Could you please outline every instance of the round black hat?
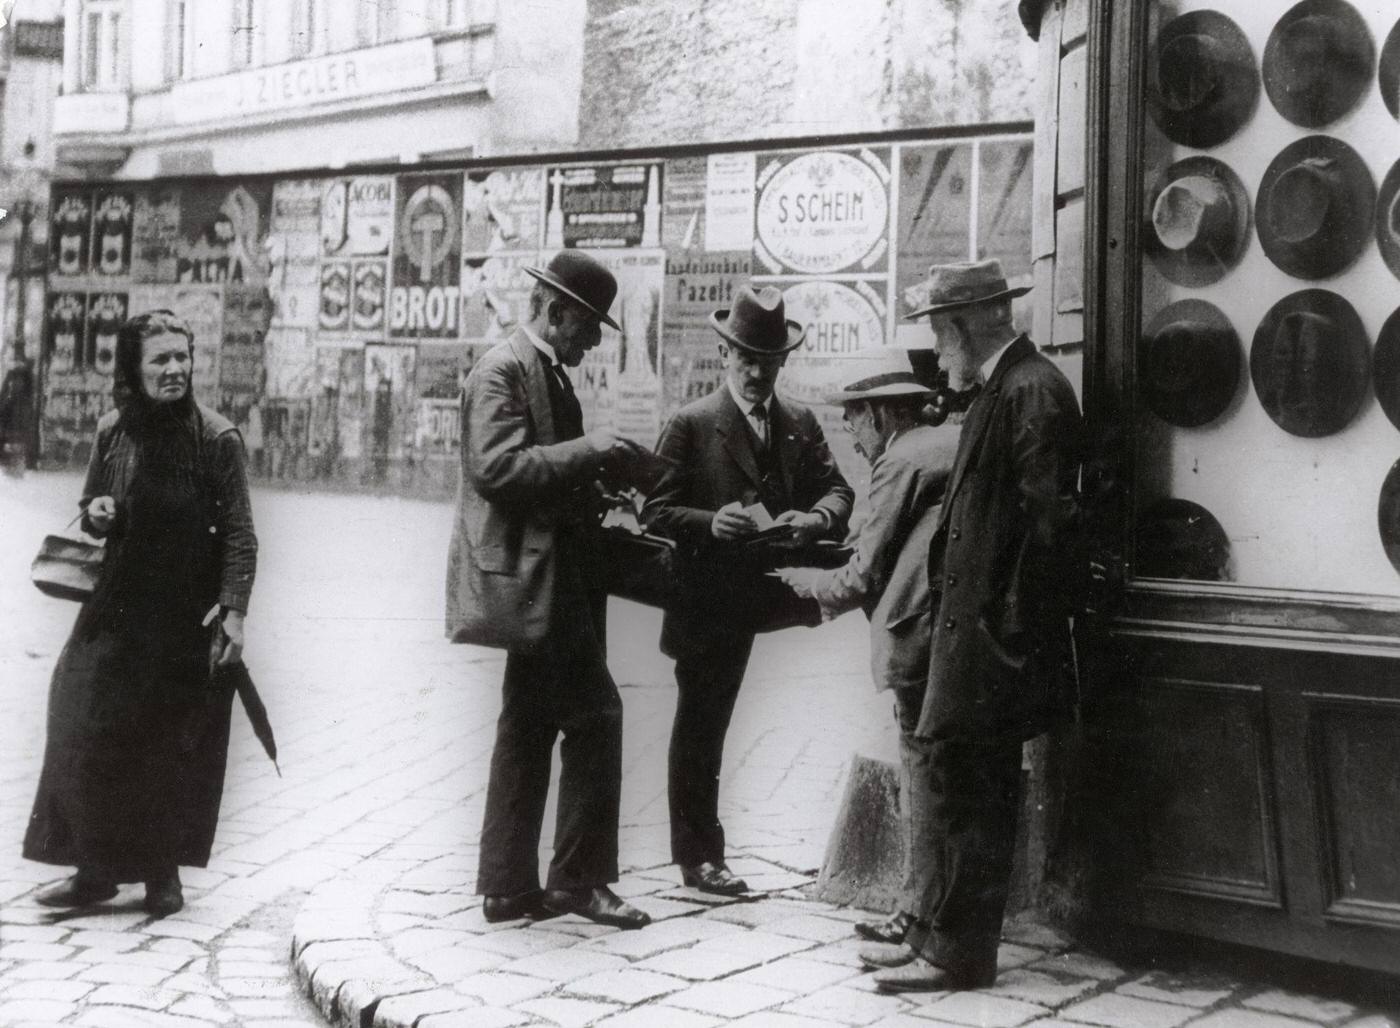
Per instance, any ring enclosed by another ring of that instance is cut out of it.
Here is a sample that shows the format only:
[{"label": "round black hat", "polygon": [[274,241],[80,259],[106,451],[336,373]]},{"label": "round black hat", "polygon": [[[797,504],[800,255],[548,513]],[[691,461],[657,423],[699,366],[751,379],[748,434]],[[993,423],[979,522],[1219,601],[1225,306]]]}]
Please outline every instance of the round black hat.
[{"label": "round black hat", "polygon": [[1187,286],[1203,286],[1217,281],[1238,264],[1250,241],[1251,216],[1248,190],[1235,172],[1218,159],[1197,155],[1172,164],[1157,183],[1150,197],[1149,226],[1145,236],[1147,252],[1157,269],[1170,281]]},{"label": "round black hat", "polygon": [[1252,115],[1259,95],[1259,77],[1255,58],[1245,34],[1233,20],[1215,10],[1199,10],[1180,15],[1163,26],[1148,54],[1147,83],[1147,102],[1149,114],[1167,138],[1179,144],[1201,148],[1213,147],[1231,137]]},{"label": "round black hat", "polygon": [[1142,511],[1138,518],[1135,543],[1135,574],[1146,577],[1211,581],[1225,581],[1230,554],[1229,540],[1221,524],[1207,508],[1188,500],[1170,497],[1156,501]]},{"label": "round black hat", "polygon": [[1383,411],[1395,427],[1400,428],[1400,307],[1387,318],[1379,331],[1372,359],[1373,382],[1376,394]]},{"label": "round black hat", "polygon": [[1198,427],[1216,419],[1228,408],[1239,384],[1241,363],[1239,337],[1227,317],[1215,306],[1200,299],[1184,299],[1168,305],[1153,318],[1140,339],[1137,375],[1141,394],[1148,407],[1167,423],[1182,427]]},{"label": "round black hat", "polygon": [[1356,260],[1372,234],[1377,191],[1368,166],[1351,146],[1331,136],[1316,135],[1293,141],[1276,156],[1263,174],[1256,200],[1256,224],[1261,245],[1272,262],[1291,275],[1311,281],[1339,273]]},{"label": "round black hat", "polygon": [[1393,117],[1400,119],[1400,20],[1388,33],[1381,50],[1378,75],[1380,91],[1383,101]]},{"label": "round black hat", "polygon": [[1365,400],[1369,377],[1370,357],[1367,334],[1359,316],[1349,302],[1335,293],[1321,289],[1305,289],[1282,298],[1266,314],[1255,333],[1250,354],[1250,373],[1260,404],[1276,424],[1293,435],[1305,437],[1325,436],[1341,430],[1354,418]]},{"label": "round black hat", "polygon": [[1375,224],[1376,236],[1380,253],[1387,266],[1396,277],[1400,279],[1400,161],[1396,161],[1383,180],[1378,195]]},{"label": "round black hat", "polygon": [[1378,506],[1378,529],[1387,558],[1396,570],[1400,572],[1400,460],[1391,467],[1384,480],[1380,492]]},{"label": "round black hat", "polygon": [[1375,62],[1375,46],[1363,16],[1346,0],[1302,0],[1280,18],[1266,43],[1263,60],[1264,85],[1271,102],[1283,117],[1301,127],[1316,128],[1333,122],[1354,108],[1369,86]]}]

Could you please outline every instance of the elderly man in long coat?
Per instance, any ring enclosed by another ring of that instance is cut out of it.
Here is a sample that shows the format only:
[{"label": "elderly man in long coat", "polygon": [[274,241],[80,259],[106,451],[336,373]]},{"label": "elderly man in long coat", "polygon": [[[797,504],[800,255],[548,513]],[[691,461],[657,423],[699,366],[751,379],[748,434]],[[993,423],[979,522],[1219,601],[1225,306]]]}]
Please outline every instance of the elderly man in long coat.
[{"label": "elderly man in long coat", "polygon": [[1009,288],[997,260],[934,266],[929,285],[930,305],[909,317],[928,316],[941,360],[958,383],[984,377],[985,386],[968,411],[929,554],[930,581],[941,595],[934,619],[928,684],[916,732],[930,743],[922,832],[937,843],[930,877],[903,946],[872,945],[861,952],[867,965],[882,968],[875,981],[885,992],[988,987],[995,979],[997,948],[1008,891],[1020,795],[1021,743],[1047,730],[1074,701],[1069,625],[1079,568],[1077,484],[1081,457],[1081,424],[1076,394],[1063,374],[1013,327],[1010,300],[1028,290]]},{"label": "elderly man in long coat", "polygon": [[[447,633],[453,641],[507,648],[502,707],[490,769],[477,884],[487,922],[570,913],[622,928],[639,928],[650,921],[646,914],[619,899],[608,886],[618,878],[617,840],[621,773],[622,702],[606,665],[606,596],[595,554],[594,483],[600,473],[617,472],[649,453],[606,429],[583,433],[581,410],[567,375],[601,339],[600,322],[617,327],[607,313],[618,289],[612,274],[588,254],[566,249],[543,268],[526,269],[536,280],[528,321],[481,358],[463,386],[461,477],[447,582]],[[539,888],[538,851],[554,743],[562,732],[558,815],[546,890]]]}]

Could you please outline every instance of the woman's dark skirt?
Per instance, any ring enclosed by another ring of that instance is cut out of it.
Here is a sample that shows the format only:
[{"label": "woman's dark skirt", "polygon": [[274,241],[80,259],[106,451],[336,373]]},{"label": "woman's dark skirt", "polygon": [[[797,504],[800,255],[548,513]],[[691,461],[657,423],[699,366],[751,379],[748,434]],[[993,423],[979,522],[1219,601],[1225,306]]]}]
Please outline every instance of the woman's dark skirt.
[{"label": "woman's dark skirt", "polygon": [[156,641],[142,642],[112,631],[74,630],[55,668],[50,688],[45,759],[23,850],[25,859],[91,869],[117,882],[147,881],[180,866],[206,867],[217,823],[227,758],[232,689],[210,689],[207,647],[182,645],[178,657]]}]

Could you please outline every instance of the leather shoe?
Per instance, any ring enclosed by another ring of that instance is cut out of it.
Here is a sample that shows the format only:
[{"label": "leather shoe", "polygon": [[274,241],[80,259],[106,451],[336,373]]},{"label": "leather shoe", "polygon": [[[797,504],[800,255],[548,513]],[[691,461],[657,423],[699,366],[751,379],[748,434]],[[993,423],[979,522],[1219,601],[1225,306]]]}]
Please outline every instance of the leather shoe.
[{"label": "leather shoe", "polygon": [[933,964],[920,957],[912,960],[902,966],[879,971],[872,977],[881,992],[950,991],[962,991],[990,987],[995,981],[995,971],[985,975],[975,975],[955,972]]},{"label": "leather shoe", "polygon": [[554,914],[543,907],[543,890],[535,889],[515,894],[503,895],[489,895],[484,898],[482,909],[484,919],[489,923],[497,923],[528,918],[536,920],[551,918]]},{"label": "leather shoe", "polygon": [[109,880],[93,876],[80,870],[68,879],[37,894],[35,898],[36,902],[47,907],[67,908],[80,907],[101,902],[113,898],[118,892],[117,885]]},{"label": "leather shoe", "polygon": [[607,885],[571,890],[546,890],[542,904],[549,910],[557,914],[577,914],[591,921],[624,929],[640,929],[651,922],[650,916],[617,897]]},{"label": "leather shoe", "polygon": [[146,891],[143,906],[146,911],[159,919],[180,911],[184,904],[181,883],[177,872],[172,871],[169,875],[146,881],[145,886]]},{"label": "leather shoe", "polygon": [[704,862],[694,866],[681,866],[683,884],[703,892],[727,896],[739,896],[749,891],[746,882],[736,877],[725,866],[711,862]]},{"label": "leather shoe", "polygon": [[858,955],[867,969],[888,969],[901,967],[915,960],[915,952],[902,944],[888,943],[873,943],[859,948]]},{"label": "leather shoe", "polygon": [[882,943],[899,944],[903,942],[914,919],[912,914],[904,911],[898,911],[885,922],[857,922],[854,927],[855,933],[860,937],[869,941]]}]

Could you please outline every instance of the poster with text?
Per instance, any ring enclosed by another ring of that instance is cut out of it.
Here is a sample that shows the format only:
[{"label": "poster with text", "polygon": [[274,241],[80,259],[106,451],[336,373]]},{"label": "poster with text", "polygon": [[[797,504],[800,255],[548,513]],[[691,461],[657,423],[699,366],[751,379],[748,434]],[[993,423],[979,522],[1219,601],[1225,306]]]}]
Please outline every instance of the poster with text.
[{"label": "poster with text", "polygon": [[221,183],[202,189],[187,188],[181,191],[180,233],[177,241],[176,280],[180,282],[209,284],[229,282],[266,283],[271,269],[270,255],[266,252],[265,241],[271,198],[271,186],[266,180],[235,183]]},{"label": "poster with text", "polygon": [[416,358],[416,407],[414,449],[423,456],[439,456],[457,453],[460,445],[460,422],[459,411],[461,386],[472,364],[472,354],[478,347],[464,343],[438,344],[420,343]]},{"label": "poster with text", "polygon": [[310,332],[306,329],[273,325],[265,337],[266,396],[280,398],[295,398],[309,395],[312,388],[315,356]]},{"label": "poster with text", "polygon": [[886,344],[888,329],[884,282],[860,281],[801,280],[774,282],[783,291],[787,317],[802,324],[806,332],[803,344],[791,353],[778,386],[785,395],[806,404],[816,406],[823,404],[824,398],[841,388],[849,367],[848,358],[862,350]]},{"label": "poster with text", "polygon": [[70,453],[92,444],[97,423],[102,416],[115,405],[110,377],[87,368],[59,371],[51,367],[46,376],[45,402],[43,414],[45,456]]},{"label": "poster with text", "polygon": [[396,213],[388,323],[391,336],[399,337],[454,338],[460,336],[460,265],[462,172],[406,175],[399,177],[396,190]]},{"label": "poster with text", "polygon": [[223,342],[220,358],[220,409],[242,422],[236,413],[250,407],[262,393],[265,374],[265,343],[273,312],[272,298],[265,287],[243,284],[230,284],[224,287]]},{"label": "poster with text", "polygon": [[899,210],[897,220],[896,295],[899,306],[898,315],[917,308],[926,298],[926,282],[931,264],[969,260],[971,255],[972,146],[968,143],[903,146],[900,151]]},{"label": "poster with text", "polygon": [[321,253],[328,257],[371,256],[387,254],[393,233],[393,178],[389,176],[361,176],[321,182],[321,210],[319,230]]},{"label": "poster with text", "polygon": [[[360,358],[359,346],[346,345],[316,346],[312,374],[310,415],[308,427],[307,452],[311,457],[334,459],[342,455],[340,425],[342,414],[342,367],[347,353]],[[359,394],[362,365],[357,363],[354,391]]]},{"label": "poster with text", "polygon": [[73,291],[54,291],[49,294],[47,305],[47,328],[46,351],[49,355],[48,370],[52,372],[65,372],[79,370],[84,364],[83,342],[85,337],[87,297],[85,293]]},{"label": "poster with text", "polygon": [[386,308],[386,262],[379,259],[357,259],[351,264],[351,327],[357,331],[383,334]]},{"label": "poster with text", "polygon": [[364,348],[364,376],[365,450],[372,460],[401,458],[412,443],[414,428],[414,377],[416,350],[415,346],[400,344],[367,344]]},{"label": "poster with text", "polygon": [[617,250],[594,253],[618,280],[618,293],[610,312],[622,331],[602,325],[600,346],[586,354],[582,363],[574,372],[573,379],[584,416],[585,427],[607,426],[650,447],[659,435],[661,388],[660,378],[661,300],[665,269],[665,251]]},{"label": "poster with text", "polygon": [[351,266],[349,260],[331,260],[323,263],[321,269],[318,325],[323,331],[338,332],[347,330],[350,326],[351,302]]},{"label": "poster with text", "polygon": [[52,197],[49,238],[51,258],[50,264],[53,274],[64,277],[79,277],[87,272],[92,234],[93,197],[90,191],[85,190],[54,190]]},{"label": "poster with text", "polygon": [[752,153],[710,154],[706,159],[704,243],[706,249],[713,251],[749,250],[754,246],[756,156]]},{"label": "poster with text", "polygon": [[464,254],[483,254],[501,251],[537,251],[540,245],[544,194],[544,170],[540,168],[511,168],[513,169],[473,170],[466,172],[463,204],[464,218],[462,250]]},{"label": "poster with text", "polygon": [[979,144],[977,256],[981,258],[998,258],[1009,281],[1022,278],[1027,285],[1031,271],[1031,232],[1033,204],[1032,191],[1033,143],[1025,139]]},{"label": "poster with text", "polygon": [[793,154],[789,152],[761,155],[757,161],[754,254],[764,274],[849,275],[886,272],[889,259],[889,219],[890,154],[888,148],[858,148]]},{"label": "poster with text", "polygon": [[661,245],[662,165],[659,161],[628,164],[564,167],[552,169],[547,180],[546,224],[544,249],[551,252],[564,247],[590,248],[637,247],[656,247]]},{"label": "poster with text", "polygon": [[707,395],[721,384],[723,376],[717,347],[720,337],[711,324],[710,317],[717,310],[731,307],[736,290],[752,276],[753,262],[750,251],[726,253],[669,253],[666,261],[664,290],[663,420],[685,404]]},{"label": "poster with text", "polygon": [[524,269],[541,263],[538,252],[466,256],[462,263],[462,313],[464,337],[472,341],[494,343],[508,336],[515,326],[528,320],[528,300],[535,281]]},{"label": "poster with text", "polygon": [[180,199],[177,189],[152,182],[136,192],[134,197],[131,254],[131,279],[137,283],[172,282],[177,278],[177,252],[180,233]]},{"label": "poster with text", "polygon": [[96,194],[93,224],[93,245],[90,266],[95,274],[105,277],[123,277],[130,274],[134,209],[133,193],[128,190],[101,190]]},{"label": "poster with text", "polygon": [[[661,238],[670,252],[704,249],[707,245],[706,231],[707,215],[706,211],[707,163],[703,156],[668,159],[665,165]],[[750,249],[751,241],[739,248]],[[748,187],[751,194],[752,181]]]},{"label": "poster with text", "polygon": [[91,293],[88,298],[85,340],[85,365],[105,376],[113,375],[118,330],[128,317],[128,295],[124,292]]},{"label": "poster with text", "polygon": [[268,233],[265,246],[269,261],[267,288],[273,303],[273,321],[277,324],[309,328],[315,326],[319,308],[320,273],[319,262],[319,229],[323,181],[315,178],[277,181],[273,189]]}]

